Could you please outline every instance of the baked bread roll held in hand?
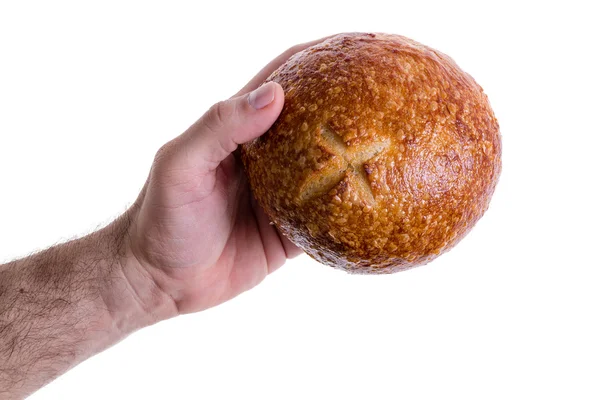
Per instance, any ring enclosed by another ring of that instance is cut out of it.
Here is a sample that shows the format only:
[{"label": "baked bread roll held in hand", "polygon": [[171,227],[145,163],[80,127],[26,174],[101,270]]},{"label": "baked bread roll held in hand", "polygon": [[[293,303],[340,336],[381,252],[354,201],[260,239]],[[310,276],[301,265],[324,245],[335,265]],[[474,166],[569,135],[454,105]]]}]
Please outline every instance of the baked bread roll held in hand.
[{"label": "baked bread roll held in hand", "polygon": [[383,34],[348,33],[338,35],[296,54],[270,76],[267,80],[278,82],[285,90],[285,103],[282,113],[270,130],[257,139],[242,146],[242,157],[254,196],[280,231],[311,256],[322,263],[354,273],[391,273],[427,263],[452,247],[465,236],[487,209],[501,170],[501,144],[498,124],[482,88],[447,56],[402,36]]}]

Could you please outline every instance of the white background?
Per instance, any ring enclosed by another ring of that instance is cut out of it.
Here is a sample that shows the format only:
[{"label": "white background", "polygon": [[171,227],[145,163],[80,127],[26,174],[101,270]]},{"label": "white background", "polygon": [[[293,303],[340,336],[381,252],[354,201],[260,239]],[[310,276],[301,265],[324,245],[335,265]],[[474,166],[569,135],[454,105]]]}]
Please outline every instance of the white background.
[{"label": "white background", "polygon": [[136,198],[158,147],[184,130],[214,102],[231,96],[265,64],[291,45],[342,31],[378,31],[403,34],[449,54],[485,88],[500,123],[503,139],[503,173],[490,209],[473,231],[453,250],[429,265],[391,276],[352,276],[320,265],[304,256],[292,261],[253,290],[218,308],[164,322],[139,332],[78,367],[34,395],[33,399],[192,399],[598,399],[600,395],[600,289],[598,186],[600,65],[597,59],[599,30],[593,1],[538,2],[370,1],[338,3],[282,0],[274,2],[140,2],[2,2],[0,6],[0,259],[7,260],[91,231],[120,214]]}]

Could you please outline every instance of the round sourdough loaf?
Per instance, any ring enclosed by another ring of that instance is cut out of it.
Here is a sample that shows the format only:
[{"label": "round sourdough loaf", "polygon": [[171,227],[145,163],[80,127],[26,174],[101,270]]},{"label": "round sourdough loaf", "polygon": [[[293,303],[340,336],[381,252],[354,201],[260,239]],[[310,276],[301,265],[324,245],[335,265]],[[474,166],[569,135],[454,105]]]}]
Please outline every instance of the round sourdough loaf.
[{"label": "round sourdough loaf", "polygon": [[274,72],[267,80],[280,83],[285,92],[285,105],[277,121],[263,136],[242,146],[242,157],[254,196],[280,231],[311,256],[322,263],[356,273],[391,273],[426,263],[451,248],[468,232],[487,209],[501,170],[501,143],[498,124],[486,97],[479,85],[446,55],[402,36],[385,34],[348,33],[338,35],[296,54]]}]

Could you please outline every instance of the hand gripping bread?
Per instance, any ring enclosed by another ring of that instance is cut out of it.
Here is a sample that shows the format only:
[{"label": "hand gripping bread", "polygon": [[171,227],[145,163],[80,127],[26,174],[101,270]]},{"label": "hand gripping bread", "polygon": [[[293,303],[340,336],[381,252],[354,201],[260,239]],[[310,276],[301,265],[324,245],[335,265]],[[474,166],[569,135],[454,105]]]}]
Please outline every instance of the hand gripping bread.
[{"label": "hand gripping bread", "polygon": [[280,83],[285,92],[285,103],[282,113],[267,133],[242,147],[242,157],[254,196],[280,231],[311,256],[322,263],[356,273],[391,273],[427,263],[452,247],[465,236],[487,209],[501,170],[501,144],[498,124],[482,88],[446,55],[399,35],[350,33],[338,35],[294,55],[267,79]]}]

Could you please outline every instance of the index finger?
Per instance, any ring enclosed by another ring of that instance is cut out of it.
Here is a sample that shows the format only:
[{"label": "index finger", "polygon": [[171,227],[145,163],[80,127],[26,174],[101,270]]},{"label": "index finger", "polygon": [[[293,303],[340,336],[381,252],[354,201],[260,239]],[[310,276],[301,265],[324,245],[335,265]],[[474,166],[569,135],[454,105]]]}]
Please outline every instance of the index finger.
[{"label": "index finger", "polygon": [[281,54],[261,69],[261,71],[254,77],[237,93],[232,97],[236,97],[250,92],[260,86],[270,75],[274,71],[293,55],[305,49],[321,42],[335,35],[331,35],[316,40],[296,45],[290,48]]}]

